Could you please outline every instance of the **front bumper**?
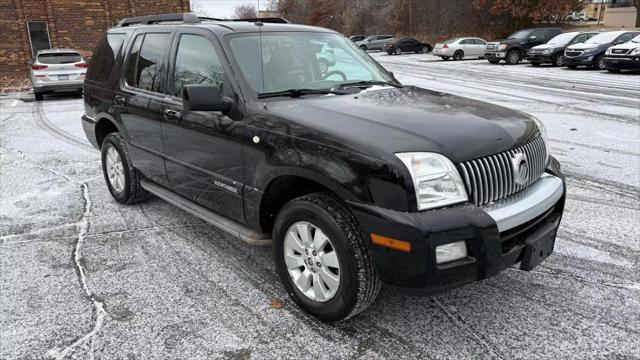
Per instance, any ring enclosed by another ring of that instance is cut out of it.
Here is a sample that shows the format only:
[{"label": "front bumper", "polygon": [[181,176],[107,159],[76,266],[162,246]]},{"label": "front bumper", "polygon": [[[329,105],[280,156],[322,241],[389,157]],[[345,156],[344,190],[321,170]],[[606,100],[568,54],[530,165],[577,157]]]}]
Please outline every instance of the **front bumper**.
[{"label": "front bumper", "polygon": [[[399,212],[361,204],[350,205],[367,239],[373,233],[411,243],[410,252],[396,250],[370,243],[369,248],[379,276],[384,283],[422,294],[434,294],[495,275],[504,269],[521,262],[521,269],[528,270],[547,257],[553,250],[555,235],[563,213],[566,188],[557,161],[551,158],[546,175],[526,189],[490,206],[480,207],[470,204],[414,213]],[[469,253],[466,258],[443,264],[436,264],[435,250],[437,246],[464,240]],[[541,244],[545,244],[543,256],[538,256],[538,249],[532,254],[533,245]]]},{"label": "front bumper", "polygon": [[486,51],[488,52],[485,52],[485,58],[490,61],[497,60],[503,60],[506,56],[507,52],[506,51],[490,52]]},{"label": "front bumper", "polygon": [[606,69],[629,70],[640,70],[640,56],[615,57],[611,56],[608,56],[604,58]]},{"label": "front bumper", "polygon": [[553,54],[533,53],[534,54],[530,53],[526,57],[529,62],[540,63],[551,63]]},{"label": "front bumper", "polygon": [[593,66],[594,64],[594,60],[597,55],[598,54],[593,54],[595,55],[583,55],[575,57],[569,57],[565,56],[564,59],[564,66]]}]

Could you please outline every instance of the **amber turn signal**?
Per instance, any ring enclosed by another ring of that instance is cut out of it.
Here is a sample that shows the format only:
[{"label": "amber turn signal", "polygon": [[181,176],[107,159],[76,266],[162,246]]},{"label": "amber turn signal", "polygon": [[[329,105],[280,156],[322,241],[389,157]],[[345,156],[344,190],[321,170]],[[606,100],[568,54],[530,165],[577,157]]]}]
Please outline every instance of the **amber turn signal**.
[{"label": "amber turn signal", "polygon": [[373,243],[382,246],[401,251],[410,252],[411,250],[411,243],[383,236],[377,234],[371,233],[371,238]]}]

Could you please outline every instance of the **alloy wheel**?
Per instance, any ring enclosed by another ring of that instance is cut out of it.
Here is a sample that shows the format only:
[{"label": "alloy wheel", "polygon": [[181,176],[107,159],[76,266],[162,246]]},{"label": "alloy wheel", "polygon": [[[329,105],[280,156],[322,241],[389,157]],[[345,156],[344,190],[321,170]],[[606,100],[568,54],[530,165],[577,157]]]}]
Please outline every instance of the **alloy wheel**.
[{"label": "alloy wheel", "polygon": [[515,64],[519,62],[519,55],[517,51],[511,51],[508,55],[509,59],[509,63],[511,64]]},{"label": "alloy wheel", "polygon": [[333,298],[337,292],[340,285],[340,266],[337,254],[329,239],[320,228],[308,222],[300,221],[290,226],[286,233],[283,248],[285,261],[288,273],[298,290],[311,300],[319,302],[326,302]]},{"label": "alloy wheel", "polygon": [[107,149],[105,158],[107,174],[108,179],[111,186],[115,192],[120,193],[124,190],[125,180],[124,165],[120,156],[115,147],[111,146]]}]

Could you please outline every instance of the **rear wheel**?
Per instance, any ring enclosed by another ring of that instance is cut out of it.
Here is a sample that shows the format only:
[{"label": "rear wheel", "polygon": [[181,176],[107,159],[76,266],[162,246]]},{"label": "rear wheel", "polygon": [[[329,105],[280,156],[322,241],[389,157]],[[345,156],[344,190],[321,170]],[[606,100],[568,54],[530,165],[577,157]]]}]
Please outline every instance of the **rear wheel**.
[{"label": "rear wheel", "polygon": [[104,176],[109,190],[114,199],[121,203],[128,204],[132,204],[143,200],[147,198],[149,193],[143,189],[140,182],[141,177],[138,171],[134,168],[128,153],[125,142],[119,133],[110,133],[104,138],[101,149],[101,157]]},{"label": "rear wheel", "polygon": [[34,96],[36,101],[42,101],[43,99],[43,93],[39,92],[35,92],[34,90]]},{"label": "rear wheel", "polygon": [[360,47],[363,51],[367,51],[367,47],[365,45],[361,45]]},{"label": "rear wheel", "polygon": [[464,52],[461,50],[457,50],[453,55],[453,59],[454,61],[458,60],[462,60],[464,57]]},{"label": "rear wheel", "polygon": [[563,66],[564,62],[564,55],[561,53],[557,53],[559,54],[554,55],[552,59],[553,65],[556,66]]},{"label": "rear wheel", "polygon": [[290,297],[304,310],[325,321],[340,321],[356,315],[365,309],[375,300],[380,288],[380,282],[372,262],[364,239],[354,217],[348,209],[330,194],[316,193],[297,198],[285,205],[276,218],[273,235],[274,245],[274,259],[279,277]]},{"label": "rear wheel", "polygon": [[521,55],[519,51],[517,50],[512,50],[507,53],[505,60],[508,65],[513,65],[518,64],[521,60]]}]

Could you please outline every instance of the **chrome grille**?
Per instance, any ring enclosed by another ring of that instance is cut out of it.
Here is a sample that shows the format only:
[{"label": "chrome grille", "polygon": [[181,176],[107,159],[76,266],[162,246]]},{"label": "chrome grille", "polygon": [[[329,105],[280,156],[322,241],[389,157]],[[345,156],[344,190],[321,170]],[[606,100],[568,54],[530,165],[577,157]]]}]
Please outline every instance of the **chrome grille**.
[{"label": "chrome grille", "polygon": [[565,56],[570,57],[575,57],[580,55],[584,52],[583,51],[567,50],[565,52]]},{"label": "chrome grille", "polygon": [[495,51],[499,50],[499,43],[497,42],[488,42],[486,46],[486,51]]},{"label": "chrome grille", "polygon": [[625,54],[631,49],[612,49],[611,53],[614,54]]},{"label": "chrome grille", "polygon": [[[545,170],[546,150],[543,139],[539,137],[516,149],[465,162],[459,165],[470,200],[477,205],[482,205],[511,195],[527,187],[541,176]],[[529,176],[527,181],[521,185],[516,182],[512,160],[519,152],[526,156],[529,167]]]}]

